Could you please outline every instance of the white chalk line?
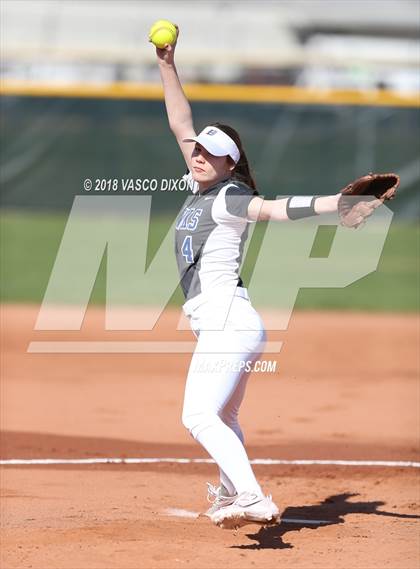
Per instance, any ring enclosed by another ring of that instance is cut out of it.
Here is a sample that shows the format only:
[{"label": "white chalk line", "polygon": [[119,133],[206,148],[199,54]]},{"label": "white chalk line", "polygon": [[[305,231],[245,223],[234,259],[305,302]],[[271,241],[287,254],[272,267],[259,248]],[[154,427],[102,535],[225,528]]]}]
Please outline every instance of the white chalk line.
[{"label": "white chalk line", "polygon": [[194,512],[183,509],[173,508],[168,508],[163,511],[163,515],[175,517],[189,518],[193,518],[195,519],[199,517],[200,513],[198,512]]},{"label": "white chalk line", "polygon": [[[119,464],[152,464],[159,463],[182,464],[214,464],[213,459],[196,458],[107,458],[62,459],[53,458],[33,459],[4,459],[0,460],[0,465],[4,466],[59,465]],[[294,460],[272,459],[253,459],[249,462],[254,465],[329,465],[333,466],[390,467],[420,468],[420,462],[408,461],[392,461],[372,460],[368,461],[358,460],[322,460],[300,459]]]},{"label": "white chalk line", "polygon": [[[163,515],[167,516],[176,517],[196,519],[200,516],[200,513],[178,508],[168,508],[163,511]],[[333,522],[326,520],[311,520],[301,519],[281,518],[281,523],[297,524],[302,525],[315,525],[330,524]]]}]

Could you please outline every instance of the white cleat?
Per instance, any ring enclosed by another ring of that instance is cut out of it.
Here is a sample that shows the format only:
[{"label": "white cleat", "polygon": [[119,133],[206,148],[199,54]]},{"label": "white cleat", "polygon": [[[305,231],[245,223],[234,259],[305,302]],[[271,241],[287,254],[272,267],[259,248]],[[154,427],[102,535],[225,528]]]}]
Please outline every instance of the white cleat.
[{"label": "white cleat", "polygon": [[208,517],[211,519],[212,515],[221,508],[230,505],[234,503],[238,496],[237,494],[233,495],[229,495],[226,489],[223,485],[216,487],[209,483],[207,483],[207,487],[208,494],[207,499],[212,505],[203,515]]},{"label": "white cleat", "polygon": [[246,524],[255,523],[263,525],[276,524],[280,522],[280,513],[278,507],[273,502],[271,497],[249,492],[242,492],[232,504],[217,509],[210,517],[213,523],[223,529],[236,529]]}]

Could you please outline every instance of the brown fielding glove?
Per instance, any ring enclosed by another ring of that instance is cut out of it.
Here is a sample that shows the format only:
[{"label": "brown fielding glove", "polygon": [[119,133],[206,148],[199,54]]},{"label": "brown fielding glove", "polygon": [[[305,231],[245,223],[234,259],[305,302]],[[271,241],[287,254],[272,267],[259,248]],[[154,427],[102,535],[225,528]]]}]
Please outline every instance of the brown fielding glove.
[{"label": "brown fielding glove", "polygon": [[[393,173],[385,174],[377,174],[371,173],[367,175],[357,179],[341,190],[341,195],[338,201],[337,208],[339,217],[341,221],[341,225],[352,228],[358,228],[373,211],[386,200],[394,199],[400,180],[398,175]],[[366,199],[356,199],[352,196],[366,196]]]}]

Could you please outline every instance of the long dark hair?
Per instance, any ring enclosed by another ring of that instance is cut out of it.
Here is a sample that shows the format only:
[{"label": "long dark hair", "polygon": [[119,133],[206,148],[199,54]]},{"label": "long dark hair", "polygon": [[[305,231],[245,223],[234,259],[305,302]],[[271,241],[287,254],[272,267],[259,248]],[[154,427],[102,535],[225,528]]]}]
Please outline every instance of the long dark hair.
[{"label": "long dark hair", "polygon": [[[249,163],[243,147],[242,142],[238,133],[234,128],[224,124],[216,122],[211,125],[216,127],[229,136],[236,144],[240,152],[240,156],[239,160],[236,164],[232,174],[232,177],[246,184],[256,192],[253,193],[258,194],[254,177],[250,169]],[[229,157],[230,160],[233,160]]]}]

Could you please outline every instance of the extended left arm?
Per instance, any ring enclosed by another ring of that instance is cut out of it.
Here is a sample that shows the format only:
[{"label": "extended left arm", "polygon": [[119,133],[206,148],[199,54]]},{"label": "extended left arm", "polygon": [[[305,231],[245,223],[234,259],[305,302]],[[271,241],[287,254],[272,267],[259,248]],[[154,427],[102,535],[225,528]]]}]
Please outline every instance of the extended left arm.
[{"label": "extended left arm", "polygon": [[379,173],[370,173],[349,184],[337,194],[328,196],[297,196],[276,200],[265,200],[260,197],[253,198],[249,203],[247,213],[248,219],[252,221],[267,221],[272,219],[277,221],[294,220],[325,213],[338,212],[338,217],[341,225],[355,229],[364,223],[377,207],[381,206],[385,200],[389,200],[394,198],[400,182],[400,176],[394,173],[383,174]]}]

